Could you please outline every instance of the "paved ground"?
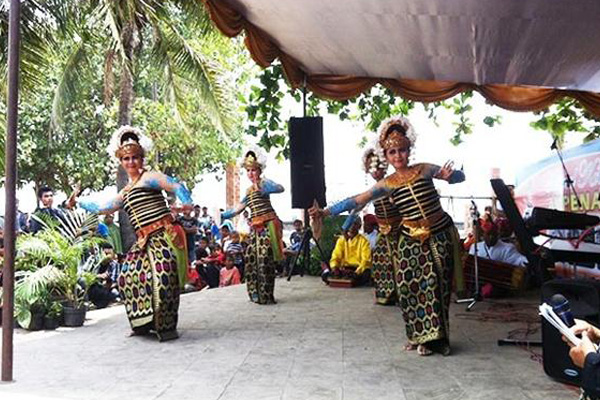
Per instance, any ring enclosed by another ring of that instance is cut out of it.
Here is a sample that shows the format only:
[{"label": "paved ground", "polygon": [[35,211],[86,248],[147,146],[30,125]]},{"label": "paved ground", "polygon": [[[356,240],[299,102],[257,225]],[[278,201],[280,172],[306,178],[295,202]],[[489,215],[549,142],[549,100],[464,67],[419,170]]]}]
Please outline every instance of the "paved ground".
[{"label": "paved ground", "polygon": [[577,399],[577,391],[545,377],[541,364],[532,352],[518,347],[496,347],[496,340],[514,329],[527,327],[525,322],[501,322],[497,316],[516,316],[522,321],[535,315],[535,295],[530,301],[512,299],[519,315],[507,313],[504,304],[479,303],[471,313],[464,313],[464,306],[452,305],[451,325],[453,356],[420,357],[414,352],[401,351],[405,340],[401,316],[397,308],[374,306],[370,289],[330,289],[311,277],[296,277],[290,282],[278,279],[276,289],[277,306],[259,306],[248,302],[244,285],[184,295],[180,311],[180,340],[161,344],[150,338],[127,338],[128,325],[122,306],[90,312],[84,328],[61,328],[55,332],[31,332],[17,331],[15,339],[15,383],[0,385],[0,400],[45,399],[143,399],[246,400],[395,399],[511,399]]}]

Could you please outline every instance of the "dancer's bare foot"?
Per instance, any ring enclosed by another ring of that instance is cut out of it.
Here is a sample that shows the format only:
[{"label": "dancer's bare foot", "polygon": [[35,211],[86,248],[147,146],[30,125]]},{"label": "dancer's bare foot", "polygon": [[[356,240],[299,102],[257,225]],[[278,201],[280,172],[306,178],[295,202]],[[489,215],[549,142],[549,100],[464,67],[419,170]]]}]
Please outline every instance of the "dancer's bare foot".
[{"label": "dancer's bare foot", "polygon": [[417,353],[421,356],[429,356],[433,354],[433,351],[423,344],[419,344],[417,347]]},{"label": "dancer's bare foot", "polygon": [[410,343],[406,343],[403,348],[404,351],[412,351],[417,350],[418,346],[418,345]]}]

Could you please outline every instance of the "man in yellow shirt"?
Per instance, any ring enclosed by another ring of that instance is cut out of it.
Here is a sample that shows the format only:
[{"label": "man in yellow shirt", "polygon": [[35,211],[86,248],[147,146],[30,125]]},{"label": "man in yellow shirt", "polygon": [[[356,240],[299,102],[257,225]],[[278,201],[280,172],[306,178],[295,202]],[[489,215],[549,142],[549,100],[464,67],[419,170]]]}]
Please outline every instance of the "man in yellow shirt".
[{"label": "man in yellow shirt", "polygon": [[371,267],[371,251],[368,239],[359,232],[361,225],[361,219],[357,218],[353,225],[341,235],[337,241],[331,257],[330,264],[331,271],[327,270],[324,271],[322,277],[325,282],[328,282],[329,276],[338,277],[352,277],[356,286],[370,283]]}]

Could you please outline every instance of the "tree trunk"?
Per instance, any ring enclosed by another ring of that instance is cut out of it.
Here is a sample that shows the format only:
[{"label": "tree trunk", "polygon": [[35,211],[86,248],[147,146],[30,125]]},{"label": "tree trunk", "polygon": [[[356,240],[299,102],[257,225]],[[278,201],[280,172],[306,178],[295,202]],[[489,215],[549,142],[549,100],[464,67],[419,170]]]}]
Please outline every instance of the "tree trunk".
[{"label": "tree trunk", "polygon": [[[122,60],[123,64],[120,82],[119,105],[119,114],[118,118],[119,126],[127,125],[131,125],[134,96],[133,87],[133,68],[135,51],[139,43],[135,24],[131,22],[127,25],[123,27],[122,38],[125,48],[126,60]],[[123,210],[119,210],[119,221],[124,251],[128,251],[137,239],[126,212]],[[118,191],[122,190],[128,183],[128,176],[123,168],[120,165],[117,172],[117,187]]]}]

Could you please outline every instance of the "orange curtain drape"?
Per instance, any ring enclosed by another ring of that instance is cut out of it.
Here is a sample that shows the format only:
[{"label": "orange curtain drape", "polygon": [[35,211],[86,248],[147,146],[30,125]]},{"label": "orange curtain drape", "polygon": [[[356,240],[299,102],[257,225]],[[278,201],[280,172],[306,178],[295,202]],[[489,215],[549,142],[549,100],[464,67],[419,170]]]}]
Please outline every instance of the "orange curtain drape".
[{"label": "orange curtain drape", "polygon": [[445,100],[467,90],[476,90],[490,102],[500,107],[515,111],[534,111],[544,109],[565,96],[575,99],[591,114],[600,117],[600,94],[596,93],[536,87],[495,84],[477,85],[470,83],[439,81],[427,81],[407,79],[384,79],[380,78],[325,75],[306,75],[299,62],[287,54],[283,53],[271,38],[263,31],[246,20],[243,15],[228,5],[222,0],[203,0],[215,25],[228,37],[238,36],[244,29],[246,36],[245,43],[256,63],[266,69],[277,57],[281,61],[287,81],[294,87],[300,87],[304,85],[315,94],[328,99],[341,100],[352,98],[368,90],[377,83],[381,83],[403,98],[423,102],[431,102]]}]

